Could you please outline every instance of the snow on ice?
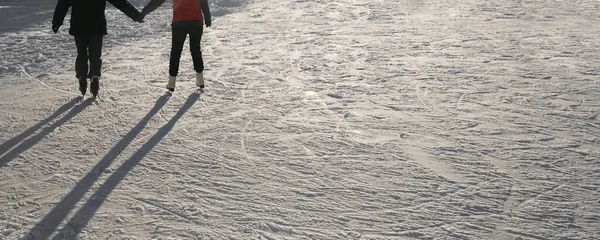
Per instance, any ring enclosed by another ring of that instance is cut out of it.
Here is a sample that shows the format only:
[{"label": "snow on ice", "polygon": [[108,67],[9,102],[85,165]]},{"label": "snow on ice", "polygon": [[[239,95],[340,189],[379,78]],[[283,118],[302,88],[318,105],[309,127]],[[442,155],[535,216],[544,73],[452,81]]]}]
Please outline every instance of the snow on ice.
[{"label": "snow on ice", "polygon": [[[166,94],[170,40],[171,3],[165,4],[139,24],[112,7],[106,9],[109,35],[105,37],[100,97],[80,97],[74,73],[75,45],[65,26],[55,35],[49,26],[56,1],[27,0],[0,0],[0,239],[600,239],[600,52],[600,1],[591,0],[563,1],[521,0],[494,1],[474,0],[294,0],[211,0],[213,27],[205,29],[202,46],[206,66],[204,94],[196,91],[190,55],[184,49],[176,93]],[[130,1],[140,10],[148,0]]]}]

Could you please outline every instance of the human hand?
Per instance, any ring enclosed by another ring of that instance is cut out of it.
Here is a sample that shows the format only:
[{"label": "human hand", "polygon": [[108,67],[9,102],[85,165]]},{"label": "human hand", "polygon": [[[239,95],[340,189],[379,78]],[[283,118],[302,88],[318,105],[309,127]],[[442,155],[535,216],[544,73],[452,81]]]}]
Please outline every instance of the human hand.
[{"label": "human hand", "polygon": [[143,23],[144,21],[144,19],[145,15],[143,14],[139,14],[138,17],[135,18],[134,21],[139,23]]},{"label": "human hand", "polygon": [[207,27],[211,27],[212,23],[211,19],[210,18],[206,18],[208,19],[205,19],[205,24]]},{"label": "human hand", "polygon": [[57,33],[59,29],[60,26],[53,25],[52,27],[52,31],[55,33]]}]

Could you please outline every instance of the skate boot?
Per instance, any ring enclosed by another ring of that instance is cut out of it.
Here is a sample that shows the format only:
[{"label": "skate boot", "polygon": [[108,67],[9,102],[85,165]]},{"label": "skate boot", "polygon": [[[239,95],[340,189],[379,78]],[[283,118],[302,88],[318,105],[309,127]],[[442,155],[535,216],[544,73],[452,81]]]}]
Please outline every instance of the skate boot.
[{"label": "skate boot", "polygon": [[79,89],[83,96],[85,96],[87,89],[87,77],[80,77],[79,80]]},{"label": "skate boot", "polygon": [[98,94],[99,88],[99,76],[93,76],[91,79],[90,87],[90,91],[93,95],[95,98]]},{"label": "skate boot", "polygon": [[166,86],[166,87],[170,92],[174,92],[175,88],[176,78],[175,76],[169,76],[168,83]]},{"label": "skate boot", "polygon": [[205,88],[204,87],[204,82],[203,73],[201,72],[197,72],[196,75],[196,86],[200,88],[201,89]]}]

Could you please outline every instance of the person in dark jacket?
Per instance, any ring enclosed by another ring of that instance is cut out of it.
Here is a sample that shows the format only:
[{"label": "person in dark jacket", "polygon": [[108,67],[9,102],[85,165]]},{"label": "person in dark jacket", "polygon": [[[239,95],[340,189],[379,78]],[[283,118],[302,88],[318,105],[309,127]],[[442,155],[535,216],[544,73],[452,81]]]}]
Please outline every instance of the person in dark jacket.
[{"label": "person in dark jacket", "polygon": [[[169,75],[168,83],[166,87],[169,91],[173,92],[175,87],[176,77],[178,73],[181,54],[187,36],[189,35],[190,41],[190,47],[194,68],[196,72],[196,84],[200,89],[204,89],[204,79],[203,75],[204,65],[200,45],[203,32],[203,20],[207,27],[211,27],[211,16],[209,6],[207,0],[173,0],[172,36],[172,43],[169,68]],[[140,21],[148,14],[155,10],[167,0],[152,0],[142,11]]]},{"label": "person in dark jacket", "polygon": [[77,56],[75,66],[76,76],[79,81],[79,89],[84,96],[87,88],[87,79],[91,78],[90,87],[90,91],[95,97],[98,93],[102,61],[101,57],[103,36],[107,34],[107,25],[105,15],[106,1],[109,2],[135,21],[142,22],[141,14],[138,10],[125,0],[58,0],[54,14],[52,24],[52,29],[55,34],[62,25],[69,8],[71,8],[71,14],[69,34],[74,36],[77,49]]}]

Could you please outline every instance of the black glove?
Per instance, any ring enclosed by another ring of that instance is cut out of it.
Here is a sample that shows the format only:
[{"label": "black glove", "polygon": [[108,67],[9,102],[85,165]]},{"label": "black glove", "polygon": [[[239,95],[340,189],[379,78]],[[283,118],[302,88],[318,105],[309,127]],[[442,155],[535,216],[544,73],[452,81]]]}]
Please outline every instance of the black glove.
[{"label": "black glove", "polygon": [[149,12],[147,7],[145,7],[140,13],[141,15],[145,17],[145,16],[149,14],[151,12]]},{"label": "black glove", "polygon": [[205,20],[205,24],[207,27],[211,27],[212,23],[211,19],[210,18],[206,18]]},{"label": "black glove", "polygon": [[59,29],[60,26],[53,25],[52,27],[52,31],[55,33],[57,33]]},{"label": "black glove", "polygon": [[134,21],[139,23],[143,23],[144,21],[145,14],[141,13],[137,15],[138,16],[133,19]]}]

